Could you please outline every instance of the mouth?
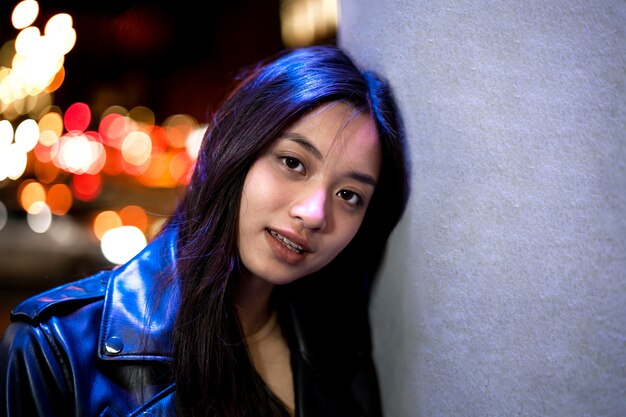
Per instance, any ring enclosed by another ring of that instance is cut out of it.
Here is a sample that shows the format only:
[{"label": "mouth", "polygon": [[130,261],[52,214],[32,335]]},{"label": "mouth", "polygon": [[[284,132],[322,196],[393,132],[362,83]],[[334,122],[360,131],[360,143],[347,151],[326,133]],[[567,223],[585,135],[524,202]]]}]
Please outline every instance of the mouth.
[{"label": "mouth", "polygon": [[281,243],[287,248],[292,251],[298,254],[302,254],[306,251],[304,247],[296,243],[284,236],[275,231],[270,229],[266,229],[271,236]]}]

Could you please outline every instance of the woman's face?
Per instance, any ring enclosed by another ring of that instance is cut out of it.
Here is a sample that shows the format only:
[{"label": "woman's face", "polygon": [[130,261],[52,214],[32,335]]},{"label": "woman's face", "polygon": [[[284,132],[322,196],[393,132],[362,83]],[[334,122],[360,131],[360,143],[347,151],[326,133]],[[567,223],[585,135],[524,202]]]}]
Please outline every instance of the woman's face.
[{"label": "woman's face", "polygon": [[238,222],[238,248],[242,263],[251,275],[272,284],[284,284],[317,271],[329,263],[346,247],[360,227],[380,174],[381,152],[375,124],[370,117],[353,112],[353,108],[343,103],[335,102],[313,110],[287,129],[252,165],[244,182]]}]

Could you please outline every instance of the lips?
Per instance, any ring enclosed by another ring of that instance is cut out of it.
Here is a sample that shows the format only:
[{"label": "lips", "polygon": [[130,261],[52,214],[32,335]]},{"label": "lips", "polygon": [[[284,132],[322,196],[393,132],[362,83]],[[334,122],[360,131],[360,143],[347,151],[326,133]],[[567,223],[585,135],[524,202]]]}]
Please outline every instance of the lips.
[{"label": "lips", "polygon": [[292,251],[298,254],[302,254],[307,251],[306,247],[293,241],[293,237],[290,239],[282,234],[275,231],[271,229],[267,229],[268,233],[274,238],[281,243],[287,248]]}]

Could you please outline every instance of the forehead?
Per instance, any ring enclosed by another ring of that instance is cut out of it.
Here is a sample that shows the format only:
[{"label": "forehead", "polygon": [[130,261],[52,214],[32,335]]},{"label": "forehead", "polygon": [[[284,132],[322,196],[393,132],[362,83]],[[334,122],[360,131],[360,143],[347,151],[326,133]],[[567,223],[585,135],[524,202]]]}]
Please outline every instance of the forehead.
[{"label": "forehead", "polygon": [[371,116],[357,111],[351,106],[342,102],[333,102],[319,106],[308,113],[287,129],[287,133],[297,133],[307,138],[318,148],[324,157],[348,156],[352,159],[373,161],[378,165],[380,158],[380,144],[376,126]]}]

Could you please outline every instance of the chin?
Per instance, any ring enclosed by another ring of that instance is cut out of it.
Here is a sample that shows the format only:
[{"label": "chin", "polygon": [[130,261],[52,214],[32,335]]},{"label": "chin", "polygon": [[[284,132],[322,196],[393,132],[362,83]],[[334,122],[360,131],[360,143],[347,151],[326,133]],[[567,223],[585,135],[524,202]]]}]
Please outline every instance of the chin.
[{"label": "chin", "polygon": [[262,277],[265,281],[274,285],[285,285],[296,281],[300,279],[306,275],[303,275],[278,275],[272,274],[274,275]]}]

